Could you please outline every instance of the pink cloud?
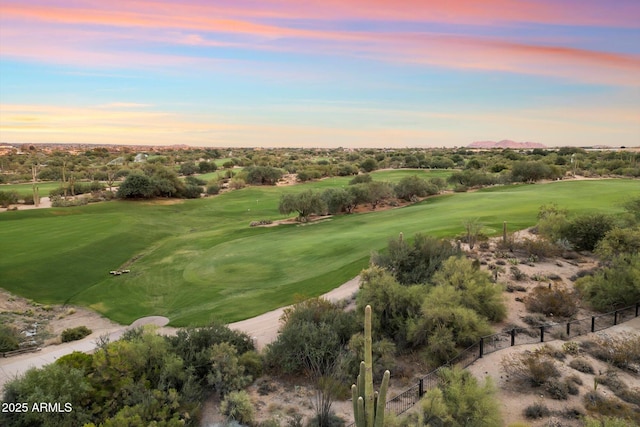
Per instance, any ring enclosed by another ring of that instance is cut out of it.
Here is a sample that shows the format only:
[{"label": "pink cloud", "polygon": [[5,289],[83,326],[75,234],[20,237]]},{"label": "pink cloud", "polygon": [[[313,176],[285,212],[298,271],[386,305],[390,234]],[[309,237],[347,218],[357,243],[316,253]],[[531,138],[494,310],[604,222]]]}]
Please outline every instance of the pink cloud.
[{"label": "pink cloud", "polygon": [[[442,2],[433,0],[406,0],[402,2],[385,0],[275,1],[215,3],[193,1],[176,4],[156,0],[136,1],[113,0],[109,2],[85,2],[81,5],[54,6],[47,2],[26,5],[21,2],[5,1],[3,5],[0,51],[4,56],[77,65],[100,66],[179,67],[183,65],[212,67],[221,63],[214,58],[193,57],[183,54],[145,53],[143,43],[155,43],[159,45],[190,45],[204,47],[233,47],[251,50],[272,50],[363,57],[381,61],[430,65],[453,68],[501,71],[559,77],[584,82],[640,86],[640,56],[594,51],[552,44],[538,45],[532,43],[445,34],[332,30],[296,27],[296,19],[327,24],[330,20],[369,19],[474,24],[533,22],[572,25],[597,25],[640,26],[640,3],[620,1],[615,8],[589,0],[589,7],[576,7],[576,0],[560,2],[499,0]],[[113,40],[134,40],[131,46],[114,50]],[[268,23],[272,18],[279,18],[280,24]]]}]

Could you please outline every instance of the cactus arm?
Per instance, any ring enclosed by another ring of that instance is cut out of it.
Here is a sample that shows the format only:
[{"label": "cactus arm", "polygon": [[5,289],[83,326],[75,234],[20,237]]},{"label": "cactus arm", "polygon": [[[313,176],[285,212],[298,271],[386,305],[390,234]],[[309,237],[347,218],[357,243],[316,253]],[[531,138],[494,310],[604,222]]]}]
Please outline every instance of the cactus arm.
[{"label": "cactus arm", "polygon": [[386,402],[386,396],[388,388],[390,376],[390,371],[386,370],[384,374],[378,398],[377,406],[376,411],[376,417],[374,427],[384,427],[385,410]]},{"label": "cactus arm", "polygon": [[358,393],[357,387],[354,383],[351,388],[352,396],[353,411],[354,415],[354,420],[357,420],[358,407],[357,403],[359,398]]},{"label": "cactus arm", "polygon": [[359,427],[366,427],[365,420],[364,399],[360,396],[357,403],[358,411],[355,418],[356,420],[356,426]]}]

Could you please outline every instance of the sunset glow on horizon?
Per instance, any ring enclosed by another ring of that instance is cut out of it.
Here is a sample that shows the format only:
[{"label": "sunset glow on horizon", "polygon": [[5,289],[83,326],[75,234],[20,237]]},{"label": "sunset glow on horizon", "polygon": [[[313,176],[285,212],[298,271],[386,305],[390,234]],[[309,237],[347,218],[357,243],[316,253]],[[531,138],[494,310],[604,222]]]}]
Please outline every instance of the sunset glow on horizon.
[{"label": "sunset glow on horizon", "polygon": [[599,1],[595,0],[460,0],[449,2],[431,0],[219,1],[189,0],[174,2],[163,0],[0,0],[0,143],[62,143],[213,146],[414,147],[464,146],[474,141],[507,139],[542,143],[548,146],[640,146],[640,2],[634,0]]}]

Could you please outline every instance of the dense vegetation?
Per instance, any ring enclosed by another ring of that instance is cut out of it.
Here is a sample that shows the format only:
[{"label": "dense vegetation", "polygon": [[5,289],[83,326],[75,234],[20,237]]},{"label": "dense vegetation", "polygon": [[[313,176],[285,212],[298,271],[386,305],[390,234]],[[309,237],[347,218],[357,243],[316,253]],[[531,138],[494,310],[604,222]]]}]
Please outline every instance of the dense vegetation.
[{"label": "dense vegetation", "polygon": [[0,415],[0,424],[15,427],[39,425],[45,427],[106,426],[173,426],[196,425],[200,404],[212,393],[224,397],[245,387],[261,374],[261,360],[248,336],[230,330],[218,323],[205,328],[181,330],[175,337],[164,337],[156,334],[154,330],[135,329],[128,332],[117,342],[103,342],[94,354],[74,352],[40,369],[31,369],[21,378],[13,380],[6,385],[2,401],[26,403],[29,408],[40,402],[61,402],[70,406],[54,413],[29,410],[25,413],[4,411]]}]

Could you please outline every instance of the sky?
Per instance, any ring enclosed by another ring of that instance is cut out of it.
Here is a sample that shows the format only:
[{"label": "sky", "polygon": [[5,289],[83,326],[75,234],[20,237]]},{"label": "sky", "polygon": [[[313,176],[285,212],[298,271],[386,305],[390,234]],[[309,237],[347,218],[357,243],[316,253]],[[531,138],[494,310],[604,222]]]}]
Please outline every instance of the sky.
[{"label": "sky", "polygon": [[227,147],[463,147],[474,141],[509,139],[542,143],[548,146],[640,146],[640,0],[321,0],[0,0],[0,142],[172,145]]}]

